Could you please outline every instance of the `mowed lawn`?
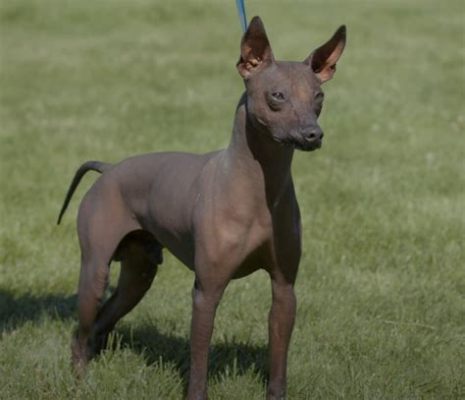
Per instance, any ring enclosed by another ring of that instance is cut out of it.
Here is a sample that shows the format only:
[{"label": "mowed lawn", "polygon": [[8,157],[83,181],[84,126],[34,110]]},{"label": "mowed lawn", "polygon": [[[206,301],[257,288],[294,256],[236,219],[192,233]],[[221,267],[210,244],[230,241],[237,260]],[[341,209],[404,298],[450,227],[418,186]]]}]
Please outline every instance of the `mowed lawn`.
[{"label": "mowed lawn", "polygon": [[[248,0],[248,15],[262,15],[277,59],[303,60],[310,51],[328,39],[342,22],[348,25],[348,43],[334,79],[325,85],[326,98],[321,123],[326,135],[321,151],[295,154],[293,173],[303,218],[304,248],[297,285],[298,315],[289,356],[288,399],[465,399],[465,6],[462,0],[284,1]],[[70,0],[3,0],[0,7],[0,399],[182,399],[188,378],[192,274],[167,252],[152,289],[137,308],[118,324],[110,349],[91,364],[85,381],[76,385],[70,371],[70,336],[76,325],[76,291],[80,259],[74,218],[80,198],[96,177],[92,172],[84,179],[60,227],[54,224],[74,170],[85,160],[95,159],[113,162],[137,153],[171,150],[205,152],[228,145],[234,110],[244,86],[235,68],[241,32],[234,1]],[[211,399],[264,399],[267,375],[267,317],[271,295],[268,275],[261,272],[230,284],[218,310],[211,350],[209,384]],[[119,266],[112,265],[112,282],[116,280]]]}]

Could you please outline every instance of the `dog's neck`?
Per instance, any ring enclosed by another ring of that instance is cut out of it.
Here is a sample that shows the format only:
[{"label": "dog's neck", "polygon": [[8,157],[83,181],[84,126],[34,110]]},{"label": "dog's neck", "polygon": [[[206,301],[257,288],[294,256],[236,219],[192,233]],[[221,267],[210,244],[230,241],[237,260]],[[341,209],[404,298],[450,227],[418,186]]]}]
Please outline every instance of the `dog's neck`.
[{"label": "dog's neck", "polygon": [[268,133],[258,130],[251,121],[247,109],[247,96],[245,92],[240,100],[236,110],[232,136],[230,143],[226,151],[231,156],[227,158],[232,162],[231,168],[240,170],[244,173],[255,179],[259,178],[263,183],[265,187],[268,203],[274,203],[279,198],[291,178],[291,164],[294,150],[292,147],[282,145],[272,139]]}]

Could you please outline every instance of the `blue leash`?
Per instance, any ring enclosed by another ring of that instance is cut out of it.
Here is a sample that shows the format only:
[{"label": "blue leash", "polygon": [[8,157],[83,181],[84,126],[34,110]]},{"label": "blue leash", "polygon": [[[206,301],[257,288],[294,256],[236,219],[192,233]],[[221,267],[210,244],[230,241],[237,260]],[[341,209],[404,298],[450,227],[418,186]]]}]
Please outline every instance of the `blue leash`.
[{"label": "blue leash", "polygon": [[247,21],[245,9],[244,0],[236,0],[236,4],[239,16],[239,17],[243,32],[245,32],[247,28]]}]

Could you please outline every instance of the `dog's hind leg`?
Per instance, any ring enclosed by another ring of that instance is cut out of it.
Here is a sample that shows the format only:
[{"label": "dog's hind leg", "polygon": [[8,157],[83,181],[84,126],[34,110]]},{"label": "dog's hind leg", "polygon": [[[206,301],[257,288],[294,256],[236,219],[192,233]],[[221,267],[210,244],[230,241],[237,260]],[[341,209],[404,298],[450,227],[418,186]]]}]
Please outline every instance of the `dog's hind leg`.
[{"label": "dog's hind leg", "polygon": [[78,315],[79,323],[78,328],[72,342],[72,362],[74,371],[78,377],[83,377],[88,361],[95,355],[95,347],[92,342],[92,336],[94,325],[98,310],[104,295],[105,290],[108,284],[109,261],[102,258],[85,259],[83,256],[78,292]]},{"label": "dog's hind leg", "polygon": [[95,324],[94,337],[98,351],[106,346],[108,335],[120,319],[134,308],[140,301],[150,287],[156,274],[158,266],[162,261],[162,246],[154,239],[152,235],[144,231],[138,230],[127,235],[120,244],[116,256],[121,262],[121,268],[117,287],[112,295],[99,311],[97,317]]},{"label": "dog's hind leg", "polygon": [[137,224],[121,206],[121,201],[108,189],[105,196],[96,196],[94,192],[88,192],[80,206],[78,221],[78,230],[81,248],[81,268],[78,291],[78,328],[72,342],[72,365],[77,376],[82,377],[89,360],[99,352],[99,343],[95,340],[96,322],[108,282],[109,266],[121,241],[130,232],[140,228]]}]

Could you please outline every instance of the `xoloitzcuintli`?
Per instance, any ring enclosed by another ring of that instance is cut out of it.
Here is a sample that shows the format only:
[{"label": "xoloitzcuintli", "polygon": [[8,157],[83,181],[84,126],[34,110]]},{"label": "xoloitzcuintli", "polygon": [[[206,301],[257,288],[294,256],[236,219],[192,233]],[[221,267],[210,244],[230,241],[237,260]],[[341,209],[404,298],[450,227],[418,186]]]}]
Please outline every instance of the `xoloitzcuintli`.
[{"label": "xoloitzcuintli", "polygon": [[[82,257],[78,294],[78,311],[79,325],[72,343],[72,362],[76,373],[81,377],[88,361],[105,346],[108,335],[119,319],[129,312],[142,298],[151,285],[162,259],[162,249],[166,248],[196,274],[192,292],[191,359],[187,399],[207,399],[207,376],[208,352],[217,306],[229,281],[263,268],[271,278],[272,304],[269,316],[269,353],[270,363],[267,399],[283,399],[286,392],[287,352],[295,318],[296,302],[294,287],[301,251],[301,229],[300,216],[291,174],[291,165],[294,149],[310,151],[321,147],[323,133],[317,122],[323,103],[321,85],[333,76],[336,64],[344,49],[346,37],[345,27],[341,26],[329,41],[314,51],[302,62],[275,61],[261,18],[254,17],[242,39],[237,69],[244,80],[246,89],[237,106],[231,141],[226,149],[202,155],[173,152],[139,155],[113,165],[95,161],[84,163],[78,170],[70,186],[59,217],[59,223],[74,191],[83,175],[90,169],[102,173],[84,197],[80,205],[77,224]],[[101,306],[108,280],[109,263],[121,260],[121,270],[117,287],[111,297]]]}]

